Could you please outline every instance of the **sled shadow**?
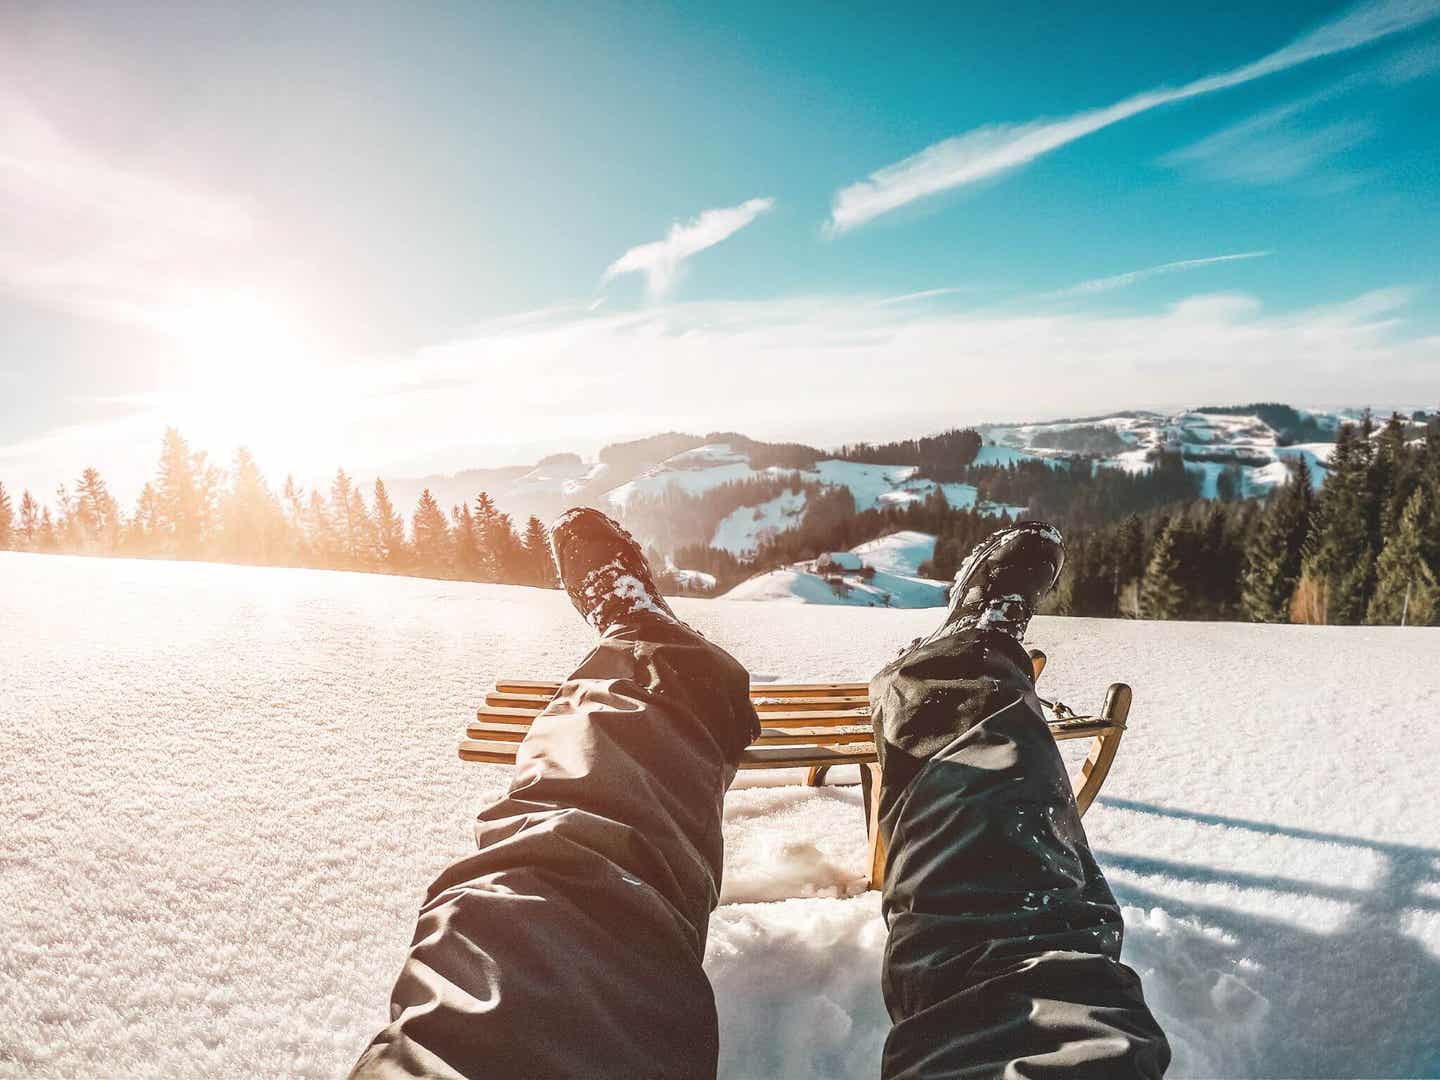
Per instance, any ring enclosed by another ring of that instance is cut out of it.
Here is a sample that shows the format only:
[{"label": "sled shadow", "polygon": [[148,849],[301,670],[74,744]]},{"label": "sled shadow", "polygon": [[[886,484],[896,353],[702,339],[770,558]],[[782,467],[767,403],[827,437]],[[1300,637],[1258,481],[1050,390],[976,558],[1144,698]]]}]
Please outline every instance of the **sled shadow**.
[{"label": "sled shadow", "polygon": [[[1366,839],[1102,796],[1098,801],[1111,808],[1301,841],[1316,841],[1375,853],[1373,879],[1359,885],[1308,882],[1277,874],[1247,873],[1155,858],[1096,852],[1101,867],[1202,886],[1218,885],[1304,898],[1317,897],[1342,905],[1340,924],[1318,931],[1290,918],[1266,896],[1261,913],[1183,896],[1122,882],[1113,885],[1121,904],[1163,909],[1172,918],[1195,920],[1221,934],[1192,934],[1179,944],[1180,953],[1167,956],[1163,934],[1144,945],[1155,948],[1162,972],[1156,989],[1175,998],[1155,1005],[1173,1015],[1186,1016],[1185,993],[1208,987],[1202,1006],[1224,1018],[1218,983],[1228,972],[1269,1004],[1254,1011],[1252,1058],[1256,1073],[1268,1076],[1436,1076],[1440,1071],[1440,958],[1419,941],[1420,925],[1440,921],[1440,849]],[[1203,1024],[1187,1033],[1200,1043],[1208,1036]]]}]

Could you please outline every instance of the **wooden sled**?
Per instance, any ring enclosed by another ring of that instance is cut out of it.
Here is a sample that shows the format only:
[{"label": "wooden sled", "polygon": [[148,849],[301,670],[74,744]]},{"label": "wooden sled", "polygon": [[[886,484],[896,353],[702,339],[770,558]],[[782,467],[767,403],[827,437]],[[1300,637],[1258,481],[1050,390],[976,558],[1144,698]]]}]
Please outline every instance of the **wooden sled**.
[{"label": "wooden sled", "polygon": [[[859,682],[763,684],[750,687],[751,700],[762,722],[762,733],[741,756],[740,769],[807,768],[806,784],[818,787],[833,766],[855,764],[860,770],[869,849],[869,888],[879,889],[883,882],[885,852],[877,828],[878,766],[870,720],[868,684]],[[499,679],[459,744],[459,756],[467,761],[513,765],[519,745],[532,723],[559,689],[560,683],[517,679]],[[1048,714],[1049,731],[1057,741],[1092,738],[1087,757],[1071,779],[1080,814],[1086,813],[1105,781],[1124,732],[1132,698],[1131,687],[1122,683],[1110,684],[1099,715],[1077,715],[1061,702],[1040,699]],[[1037,681],[1047,661],[1043,651],[1030,650]]]}]

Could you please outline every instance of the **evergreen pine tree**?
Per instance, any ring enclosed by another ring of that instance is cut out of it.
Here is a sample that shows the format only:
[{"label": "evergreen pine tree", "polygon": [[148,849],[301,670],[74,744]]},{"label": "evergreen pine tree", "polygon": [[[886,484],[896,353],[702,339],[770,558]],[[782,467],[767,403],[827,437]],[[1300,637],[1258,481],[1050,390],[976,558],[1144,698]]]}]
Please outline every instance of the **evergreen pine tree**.
[{"label": "evergreen pine tree", "polygon": [[359,566],[356,523],[352,518],[351,494],[352,490],[351,480],[342,468],[338,468],[331,485],[330,506],[331,517],[335,527],[339,564],[349,567]]},{"label": "evergreen pine tree", "polygon": [[1290,481],[1272,494],[1247,547],[1242,582],[1242,608],[1247,618],[1257,622],[1280,623],[1289,621],[1292,599],[1300,578],[1303,554],[1310,525],[1312,493],[1309,469],[1302,457],[1292,470]]},{"label": "evergreen pine tree", "polygon": [[500,581],[498,548],[502,542],[499,511],[489,494],[483,491],[476,497],[473,518],[477,548],[475,575],[479,581]]},{"label": "evergreen pine tree", "polygon": [[379,561],[388,568],[397,569],[404,564],[405,557],[405,527],[403,519],[395,509],[382,479],[376,479],[374,491],[374,513]]},{"label": "evergreen pine tree", "polygon": [[290,549],[290,556],[303,564],[310,560],[311,546],[307,529],[307,515],[303,489],[296,484],[292,474],[287,474],[281,497],[282,512],[286,521],[287,542]]},{"label": "evergreen pine tree", "polygon": [[167,428],[163,436],[161,455],[155,486],[156,508],[156,532],[159,550],[163,553],[186,557],[198,555],[203,542],[203,520],[201,483],[197,473],[197,461],[188,444],[175,428]]},{"label": "evergreen pine tree", "polygon": [[510,514],[498,513],[493,523],[490,534],[490,549],[495,581],[511,583],[523,581],[527,575],[529,567],[520,539],[516,534]]},{"label": "evergreen pine tree", "polygon": [[1179,548],[1183,527],[1177,517],[1171,520],[1158,534],[1144,578],[1141,597],[1142,613],[1147,619],[1175,619],[1182,613],[1185,602],[1185,590],[1181,579],[1182,569]]},{"label": "evergreen pine tree", "polygon": [[27,488],[22,493],[19,523],[19,545],[21,550],[33,551],[37,549],[41,525],[41,508]]},{"label": "evergreen pine tree", "polygon": [[56,512],[53,522],[54,550],[70,552],[80,550],[83,545],[83,535],[80,524],[75,513],[75,504],[66,484],[62,483],[56,488]]},{"label": "evergreen pine tree", "polygon": [[1417,467],[1416,485],[1426,492],[1425,502],[1429,510],[1429,519],[1422,531],[1422,552],[1427,564],[1440,575],[1440,409],[1427,425]]},{"label": "evergreen pine tree", "polygon": [[117,545],[120,525],[118,505],[109,492],[105,482],[96,469],[87,466],[78,481],[74,503],[74,515],[82,547],[89,552],[112,552]]},{"label": "evergreen pine tree", "polygon": [[59,541],[50,509],[42,506],[40,522],[38,530],[36,550],[51,552],[58,550],[59,546]]},{"label": "evergreen pine tree", "polygon": [[240,447],[236,451],[228,489],[223,496],[221,508],[220,543],[222,553],[227,557],[239,561],[267,563],[279,555],[280,510],[248,448]]},{"label": "evergreen pine tree", "polygon": [[305,514],[306,530],[312,564],[321,567],[334,567],[340,562],[342,555],[342,545],[330,507],[318,490],[311,490]]},{"label": "evergreen pine tree", "polygon": [[9,494],[6,490],[4,484],[0,481],[0,550],[9,550],[15,546],[15,537],[13,529],[14,513],[13,505]]},{"label": "evergreen pine tree", "polygon": [[1370,521],[1367,485],[1372,450],[1364,429],[1342,424],[1329,463],[1329,475],[1316,503],[1305,569],[1321,589],[1321,619],[1330,624],[1357,624],[1364,614],[1375,557],[1370,544]]},{"label": "evergreen pine tree", "polygon": [[556,576],[552,555],[550,550],[548,532],[539,518],[533,515],[528,519],[522,541],[522,545],[529,568],[528,583],[544,587],[556,587]]},{"label": "evergreen pine tree", "polygon": [[135,509],[128,526],[123,543],[127,551],[137,554],[147,554],[153,551],[156,543],[158,502],[153,485],[147,481],[143,486],[137,499]]},{"label": "evergreen pine tree", "polygon": [[451,517],[453,540],[454,568],[456,576],[469,580],[478,580],[481,572],[481,558],[477,527],[467,505],[452,507]]},{"label": "evergreen pine tree", "polygon": [[1395,530],[1388,540],[1378,561],[1376,590],[1368,608],[1366,622],[1376,625],[1427,625],[1440,613],[1440,591],[1435,574],[1422,555],[1422,523],[1425,517],[1424,492],[1418,489],[1406,504]]},{"label": "evergreen pine tree", "polygon": [[1405,425],[1398,413],[1393,413],[1377,437],[1367,483],[1369,506],[1370,545],[1373,551],[1380,552],[1387,538],[1393,534],[1410,493],[1409,457]]},{"label": "evergreen pine tree", "polygon": [[[1126,614],[1122,601],[1127,592],[1132,595],[1134,603],[1138,609],[1138,589],[1127,588],[1143,576],[1145,565],[1145,539],[1144,524],[1138,515],[1130,514],[1120,523],[1115,532],[1114,547],[1114,613],[1118,615]],[[1132,609],[1129,614],[1138,615],[1138,610]]]},{"label": "evergreen pine tree", "polygon": [[370,569],[379,564],[379,546],[377,526],[358,486],[352,486],[349,497],[347,519],[351,537],[351,556],[357,568]]},{"label": "evergreen pine tree", "polygon": [[427,487],[422,492],[412,519],[413,544],[416,567],[421,573],[433,576],[447,575],[450,570],[450,540],[449,529],[445,515]]}]

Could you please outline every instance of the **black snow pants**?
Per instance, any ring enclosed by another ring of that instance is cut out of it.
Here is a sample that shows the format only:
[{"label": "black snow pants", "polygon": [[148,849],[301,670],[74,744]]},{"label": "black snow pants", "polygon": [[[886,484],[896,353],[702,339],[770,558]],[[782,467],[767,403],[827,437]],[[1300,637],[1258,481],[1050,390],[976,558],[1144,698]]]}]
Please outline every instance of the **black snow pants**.
[{"label": "black snow pants", "polygon": [[[721,803],[755,723],[745,670],[730,656],[684,627],[649,618],[634,628],[611,628],[534,725],[521,747],[510,793],[478,816],[478,853],[451,865],[430,888],[391,1000],[391,1022],[363,1052],[351,1076],[362,1078],[714,1078],[719,1045],[715,1004],[701,961],[722,870]],[[1122,916],[1087,847],[1065,771],[1036,702],[1026,654],[1011,638],[940,637],[890,665],[871,682],[881,732],[881,823],[890,845],[883,904],[889,930],[882,989],[894,1024],[884,1051],[883,1077],[1161,1077],[1169,1060],[1168,1044],[1145,1004],[1137,975],[1119,962]]]}]

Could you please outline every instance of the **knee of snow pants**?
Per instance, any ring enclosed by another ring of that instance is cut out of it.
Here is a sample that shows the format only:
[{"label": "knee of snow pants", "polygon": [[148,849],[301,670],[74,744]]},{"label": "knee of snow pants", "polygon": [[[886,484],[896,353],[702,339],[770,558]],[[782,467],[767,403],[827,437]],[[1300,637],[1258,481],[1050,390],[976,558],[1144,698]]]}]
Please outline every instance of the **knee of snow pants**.
[{"label": "knee of snow pants", "polygon": [[410,951],[391,996],[391,1023],[364,1052],[353,1074],[362,1077],[713,1077],[719,1049],[713,993],[701,967],[709,916],[717,901],[722,864],[721,807],[740,752],[759,726],[748,698],[748,675],[736,661],[689,629],[649,618],[640,627],[610,631],[561,689],[522,743],[508,796],[478,815],[478,853],[450,866],[430,888]]},{"label": "knee of snow pants", "polygon": [[871,684],[881,761],[880,826],[889,850],[882,907],[889,931],[882,982],[893,1025],[883,1055],[886,1078],[1016,1077],[1159,1077],[1169,1062],[1169,1046],[1144,1001],[1138,976],[1119,961],[1123,927],[1118,906],[1090,852],[1063,763],[1042,715],[1024,649],[1004,635],[960,633],[925,644],[884,669]]}]

